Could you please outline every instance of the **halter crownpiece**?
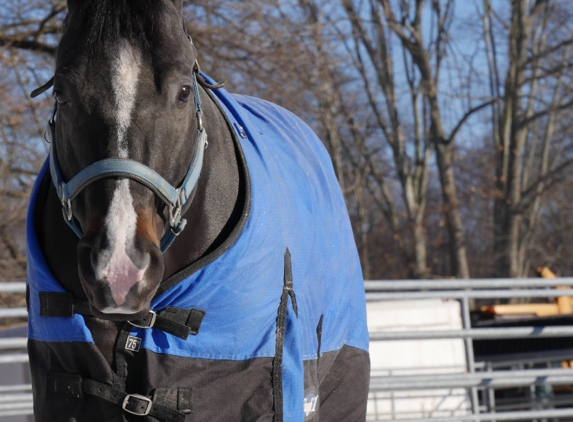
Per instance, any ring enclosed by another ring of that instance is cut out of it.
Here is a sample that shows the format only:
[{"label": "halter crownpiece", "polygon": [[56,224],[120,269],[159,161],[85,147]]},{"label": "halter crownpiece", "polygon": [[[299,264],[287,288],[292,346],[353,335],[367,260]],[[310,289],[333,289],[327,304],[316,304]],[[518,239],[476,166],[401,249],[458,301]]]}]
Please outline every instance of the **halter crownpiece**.
[{"label": "halter crownpiece", "polygon": [[64,219],[68,225],[76,234],[81,239],[84,235],[78,220],[73,214],[72,203],[76,196],[92,183],[103,178],[118,177],[126,177],[144,185],[154,192],[168,206],[169,216],[169,228],[161,239],[160,248],[162,253],[168,249],[179,234],[185,228],[187,221],[182,218],[182,208],[193,199],[196,186],[203,166],[204,151],[208,144],[207,139],[207,134],[202,122],[202,108],[197,83],[198,64],[196,62],[193,73],[193,83],[194,99],[198,124],[197,135],[194,156],[191,164],[183,181],[179,187],[175,188],[160,175],[152,169],[134,160],[123,158],[109,158],[98,161],[84,168],[67,182],[64,182],[58,161],[55,140],[55,119],[57,112],[57,101],[48,123],[48,134],[50,138],[50,173],[58,196],[62,205],[62,211]]}]

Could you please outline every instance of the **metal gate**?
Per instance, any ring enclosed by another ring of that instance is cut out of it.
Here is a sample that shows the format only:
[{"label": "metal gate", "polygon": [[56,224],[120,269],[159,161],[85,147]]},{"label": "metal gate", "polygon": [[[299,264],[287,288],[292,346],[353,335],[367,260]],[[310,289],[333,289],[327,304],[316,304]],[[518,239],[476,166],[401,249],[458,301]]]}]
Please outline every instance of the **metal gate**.
[{"label": "metal gate", "polygon": [[[32,395],[27,366],[28,358],[26,351],[26,343],[25,330],[0,330],[0,421],[9,420],[26,420],[26,418],[13,419],[15,416],[32,414]],[[25,282],[0,282],[0,293],[25,293]],[[25,308],[2,308],[0,312],[0,319],[27,317],[27,312]]]},{"label": "metal gate", "polygon": [[[371,342],[441,339],[462,339],[465,345],[466,371],[462,373],[435,373],[428,375],[380,376],[372,375],[370,393],[425,390],[429,391],[441,389],[466,389],[470,404],[467,414],[432,417],[431,413],[417,418],[406,418],[398,414],[380,414],[369,420],[393,420],[398,419],[411,422],[457,421],[562,420],[573,420],[573,395],[558,399],[537,394],[540,389],[573,384],[573,369],[552,367],[573,359],[573,349],[552,352],[509,355],[504,360],[488,361],[475,361],[473,340],[573,337],[573,325],[561,326],[494,328],[471,328],[469,303],[471,299],[492,299],[573,297],[573,289],[562,289],[573,285],[573,278],[554,279],[503,279],[366,281],[367,301],[390,301],[436,299],[456,299],[460,304],[462,326],[459,330],[433,331],[370,332]],[[495,390],[522,387],[531,392],[528,398],[516,403],[495,403]]]},{"label": "metal gate", "polygon": [[[450,415],[441,414],[433,417],[431,409],[420,417],[406,417],[395,412],[369,414],[369,420],[400,420],[412,422],[461,421],[507,421],[511,420],[532,421],[573,420],[573,393],[562,397],[542,395],[540,391],[550,391],[551,387],[573,385],[573,369],[560,367],[562,362],[573,361],[573,348],[546,353],[533,353],[526,355],[509,355],[503,360],[475,361],[473,340],[573,337],[573,325],[562,326],[495,328],[471,328],[469,303],[471,299],[543,298],[573,297],[573,289],[563,289],[563,286],[573,286],[573,278],[554,279],[502,279],[369,281],[365,282],[367,302],[411,301],[433,299],[448,299],[460,301],[461,329],[430,331],[400,331],[370,332],[371,342],[406,341],[422,341],[441,339],[461,339],[464,345],[466,367],[464,371],[455,373],[448,371],[429,374],[401,375],[390,373],[384,375],[372,374],[370,392],[373,398],[379,393],[394,393],[404,391],[460,390],[466,392],[468,400],[467,410]],[[9,416],[32,414],[32,402],[31,385],[27,383],[10,385],[10,381],[0,377],[0,421]],[[27,364],[26,337],[0,337],[0,374],[7,374],[6,368]],[[530,392],[526,400],[518,402],[496,401],[496,391],[517,387]],[[1,282],[0,293],[25,293],[25,282]],[[22,317],[27,315],[24,308],[0,309],[0,318]]]}]

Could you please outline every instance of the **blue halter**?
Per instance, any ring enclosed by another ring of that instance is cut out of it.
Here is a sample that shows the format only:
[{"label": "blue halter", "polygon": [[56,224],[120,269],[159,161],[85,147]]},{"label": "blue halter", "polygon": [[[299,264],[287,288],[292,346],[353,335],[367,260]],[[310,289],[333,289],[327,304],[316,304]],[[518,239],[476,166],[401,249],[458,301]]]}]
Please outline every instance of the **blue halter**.
[{"label": "blue halter", "polygon": [[50,171],[52,179],[63,208],[62,210],[65,221],[81,239],[84,235],[82,229],[72,210],[72,202],[76,196],[92,183],[103,178],[116,177],[126,177],[144,185],[154,192],[168,206],[169,214],[169,228],[161,239],[160,248],[162,253],[166,251],[185,227],[187,221],[182,218],[182,209],[193,196],[201,171],[203,163],[204,151],[207,145],[207,134],[202,122],[202,111],[197,82],[198,66],[193,70],[193,87],[198,127],[194,156],[191,164],[183,181],[179,187],[175,188],[160,175],[152,169],[138,162],[129,159],[119,158],[109,158],[98,161],[83,169],[67,182],[64,182],[58,162],[55,141],[55,118],[57,110],[57,102],[48,124],[49,128],[48,133],[50,137]]}]

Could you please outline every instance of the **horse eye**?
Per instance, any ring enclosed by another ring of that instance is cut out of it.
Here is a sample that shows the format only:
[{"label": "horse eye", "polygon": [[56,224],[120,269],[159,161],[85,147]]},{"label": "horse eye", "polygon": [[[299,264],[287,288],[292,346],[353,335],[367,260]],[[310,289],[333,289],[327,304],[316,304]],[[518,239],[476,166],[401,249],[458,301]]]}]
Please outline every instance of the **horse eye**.
[{"label": "horse eye", "polygon": [[58,104],[62,105],[67,103],[67,97],[65,97],[61,91],[55,91],[54,94],[54,96]]},{"label": "horse eye", "polygon": [[180,90],[177,99],[180,103],[187,103],[189,100],[191,93],[191,87],[189,86],[183,86]]}]

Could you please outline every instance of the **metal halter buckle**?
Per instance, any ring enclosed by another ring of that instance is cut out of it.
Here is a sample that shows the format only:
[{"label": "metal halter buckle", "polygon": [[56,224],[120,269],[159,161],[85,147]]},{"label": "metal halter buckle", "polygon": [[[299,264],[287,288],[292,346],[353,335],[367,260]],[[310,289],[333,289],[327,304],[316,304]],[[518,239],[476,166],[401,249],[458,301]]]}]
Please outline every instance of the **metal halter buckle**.
[{"label": "metal halter buckle", "polygon": [[72,207],[70,199],[64,200],[63,198],[61,202],[62,204],[63,209],[66,219],[67,217],[67,221],[71,221],[73,217],[73,214]]},{"label": "metal halter buckle", "polygon": [[202,132],[204,128],[203,127],[202,117],[202,113],[199,109],[198,111],[197,109],[196,116],[198,120],[198,129],[201,133]]},{"label": "metal halter buckle", "polygon": [[[142,395],[136,394],[128,394],[124,399],[122,406],[122,409],[131,414],[141,416],[145,416],[149,414],[151,410],[153,402],[149,398]],[[147,403],[147,405],[143,412],[137,412],[127,409],[127,406],[132,398],[143,401]]]},{"label": "metal halter buckle", "polygon": [[177,223],[177,218],[180,217],[181,213],[181,202],[179,194],[179,189],[177,192],[177,200],[175,206],[169,206],[169,211],[170,225],[171,227],[175,227]]},{"label": "metal halter buckle", "polygon": [[151,323],[150,321],[149,325],[143,326],[145,325],[139,325],[131,321],[128,321],[128,323],[135,327],[142,328],[144,329],[151,328],[154,326],[156,319],[157,315],[155,311],[150,310],[148,314],[148,315],[151,314]]}]

